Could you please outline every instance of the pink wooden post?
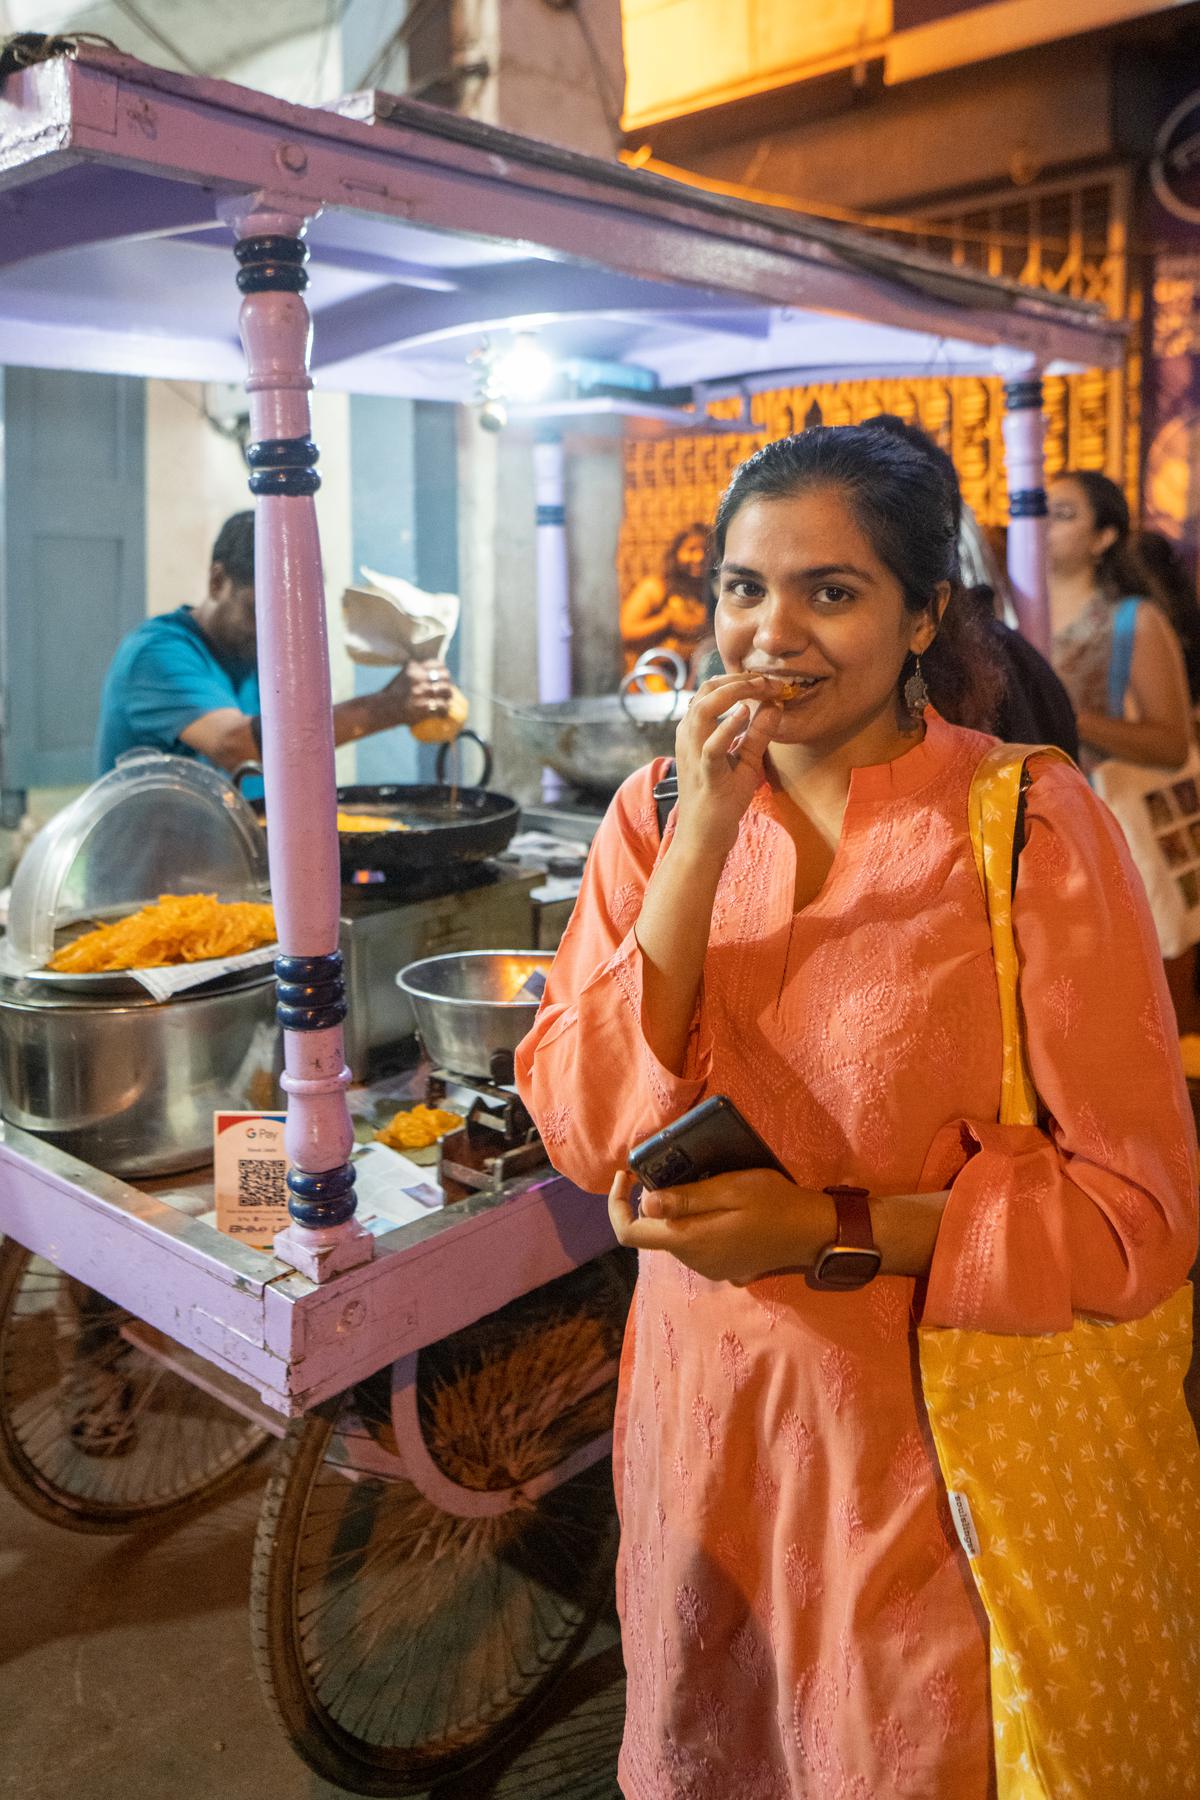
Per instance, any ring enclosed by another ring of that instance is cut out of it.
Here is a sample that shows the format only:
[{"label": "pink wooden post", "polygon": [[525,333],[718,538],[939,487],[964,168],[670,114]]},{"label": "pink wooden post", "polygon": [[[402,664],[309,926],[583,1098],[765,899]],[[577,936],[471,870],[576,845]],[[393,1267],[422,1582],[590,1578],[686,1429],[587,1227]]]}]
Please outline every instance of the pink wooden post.
[{"label": "pink wooden post", "polygon": [[[569,576],[565,513],[565,455],[561,437],[551,429],[538,432],[534,447],[536,530],[538,662],[538,695],[541,705],[570,700],[572,679],[572,637],[569,598]],[[543,800],[552,801],[562,796],[563,780],[547,768],[542,775]]]},{"label": "pink wooden post", "polygon": [[1051,645],[1045,559],[1045,538],[1047,503],[1044,482],[1044,424],[1041,377],[1035,374],[1007,381],[1004,388],[1006,407],[1003,429],[1006,451],[1010,517],[1007,544],[1008,573],[1020,629],[1030,642],[1047,655]]},{"label": "pink wooden post", "polygon": [[304,298],[307,218],[261,195],[249,197],[231,213],[236,228],[241,335],[246,353],[253,441],[247,453],[256,505],[256,611],[270,873],[280,939],[277,1016],[284,1030],[291,1225],[275,1239],[277,1255],[318,1282],[371,1257],[374,1241],[354,1220],[353,1130],[344,1094],[351,1078],[344,1060],[342,1022],[347,1011],[338,936],[340,889],[332,715],[323,579],[313,496],[319,484],[308,400],[311,323]]}]

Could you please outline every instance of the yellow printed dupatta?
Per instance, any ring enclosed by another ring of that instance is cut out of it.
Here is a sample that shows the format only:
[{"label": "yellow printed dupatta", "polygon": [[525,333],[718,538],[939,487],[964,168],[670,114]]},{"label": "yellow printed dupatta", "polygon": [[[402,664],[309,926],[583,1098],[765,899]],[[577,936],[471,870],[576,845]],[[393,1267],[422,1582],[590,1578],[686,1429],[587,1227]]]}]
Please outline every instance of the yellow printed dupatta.
[{"label": "yellow printed dupatta", "polygon": [[[1181,1390],[1191,1351],[1191,1288],[1186,1285],[1147,1317],[1125,1324],[1079,1318],[1070,1332],[1030,1337],[924,1327],[917,1333],[924,1398],[953,1516],[990,1624],[993,1731],[999,1800],[1200,1800],[1200,1447]],[[1013,846],[1021,781],[1030,754],[1061,756],[1062,752],[1002,744],[986,754],[974,775],[969,804],[972,841],[988,908],[1000,1000],[1004,1051],[1000,1123],[1036,1124],[1037,1100],[1023,1048],[1011,903]]]}]

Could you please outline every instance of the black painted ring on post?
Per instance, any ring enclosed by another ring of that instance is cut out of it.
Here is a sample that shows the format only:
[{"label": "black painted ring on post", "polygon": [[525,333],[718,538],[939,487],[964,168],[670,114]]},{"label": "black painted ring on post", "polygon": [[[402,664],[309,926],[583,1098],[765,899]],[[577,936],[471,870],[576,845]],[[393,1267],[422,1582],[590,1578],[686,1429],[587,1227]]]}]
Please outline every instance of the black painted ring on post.
[{"label": "black painted ring on post", "polygon": [[305,265],[309,251],[303,240],[298,237],[265,235],[243,239],[235,247],[235,255],[240,265],[236,280],[239,291],[246,294],[268,291],[303,292],[308,284],[308,273]]},{"label": "black painted ring on post", "polygon": [[1006,405],[1009,411],[1028,410],[1040,407],[1043,401],[1043,383],[1039,377],[1026,377],[1006,382],[1004,386],[1004,393]]},{"label": "black painted ring on post", "polygon": [[308,260],[309,251],[304,239],[293,235],[281,234],[261,234],[240,239],[235,246],[235,257],[240,264],[259,262],[265,259],[302,264]]},{"label": "black painted ring on post", "polygon": [[1011,493],[1009,501],[1010,519],[1045,517],[1048,512],[1048,504],[1045,490],[1040,488]]},{"label": "black painted ring on post", "polygon": [[320,454],[317,444],[309,438],[264,440],[248,444],[246,451],[246,459],[250,469],[271,468],[306,468],[316,464]]},{"label": "black painted ring on post", "polygon": [[278,1001],[275,1015],[284,1031],[316,1031],[330,1029],[343,1021],[347,1013],[341,950],[310,957],[281,955],[275,959]]},{"label": "black painted ring on post", "polygon": [[286,1031],[297,1032],[329,1030],[343,1022],[347,1015],[347,1004],[344,1000],[337,1004],[322,1008],[304,1008],[276,1005],[276,1018],[281,1028]]},{"label": "black painted ring on post", "polygon": [[240,270],[236,277],[237,289],[244,295],[274,291],[301,293],[308,287],[308,271],[301,266],[271,262],[247,266]]},{"label": "black painted ring on post", "polygon": [[352,1189],[355,1183],[356,1173],[352,1164],[347,1162],[326,1171],[306,1172],[294,1167],[288,1171],[287,1182],[290,1190],[297,1198],[314,1201],[337,1199]]},{"label": "black painted ring on post", "polygon": [[314,494],[321,487],[321,477],[315,470],[307,468],[283,468],[256,471],[250,475],[248,485],[251,492],[257,496],[267,495],[306,496]]},{"label": "black painted ring on post", "polygon": [[354,1188],[356,1172],[349,1163],[319,1174],[308,1174],[295,1169],[290,1170],[287,1177],[289,1192],[289,1214],[295,1222],[310,1229],[325,1228],[342,1224],[354,1216],[357,1204]]},{"label": "black painted ring on post", "polygon": [[339,976],[329,980],[315,983],[277,983],[277,997],[280,1004],[289,1007],[321,1007],[336,1004],[344,998],[344,984]]},{"label": "black painted ring on post", "polygon": [[340,949],[326,953],[310,956],[282,954],[274,959],[274,971],[278,981],[290,983],[318,983],[340,978],[343,970],[343,958]]},{"label": "black painted ring on post", "polygon": [[319,458],[318,446],[309,438],[260,440],[249,445],[246,452],[247,462],[252,472],[249,478],[250,491],[257,495],[307,496],[316,492],[322,484],[314,466]]}]

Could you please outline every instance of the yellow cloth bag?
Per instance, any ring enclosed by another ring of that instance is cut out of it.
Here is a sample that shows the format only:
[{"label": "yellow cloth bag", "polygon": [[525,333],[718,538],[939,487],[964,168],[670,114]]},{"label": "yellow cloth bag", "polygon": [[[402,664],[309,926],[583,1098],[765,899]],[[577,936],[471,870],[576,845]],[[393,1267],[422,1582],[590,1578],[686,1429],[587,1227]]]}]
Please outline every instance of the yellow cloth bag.
[{"label": "yellow cloth bag", "polygon": [[[990,1624],[992,1709],[998,1800],[1192,1800],[1200,1796],[1200,1451],[1181,1389],[1191,1352],[1191,1289],[1187,1284],[1148,1317],[1120,1325],[1080,1318],[1070,1332],[1027,1337],[922,1327],[918,1334],[924,1397],[951,1510]],[[986,754],[975,774],[969,802],[972,841],[988,907],[1001,1005],[1004,1053],[1000,1123],[1034,1124],[1038,1107],[1022,1044],[1011,908],[1012,851],[1020,788],[1029,747],[1001,745]]]}]

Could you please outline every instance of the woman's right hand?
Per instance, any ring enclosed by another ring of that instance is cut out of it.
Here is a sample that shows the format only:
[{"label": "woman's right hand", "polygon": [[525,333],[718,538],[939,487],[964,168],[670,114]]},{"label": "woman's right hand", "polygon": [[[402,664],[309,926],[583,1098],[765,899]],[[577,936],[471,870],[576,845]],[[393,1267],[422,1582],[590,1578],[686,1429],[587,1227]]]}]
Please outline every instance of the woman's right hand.
[{"label": "woman's right hand", "polygon": [[727,856],[737,837],[740,822],[763,776],[763,758],[782,711],[773,698],[774,685],[769,678],[738,673],[715,676],[699,687],[676,731],[676,757],[679,797],[675,842],[696,852]]}]

